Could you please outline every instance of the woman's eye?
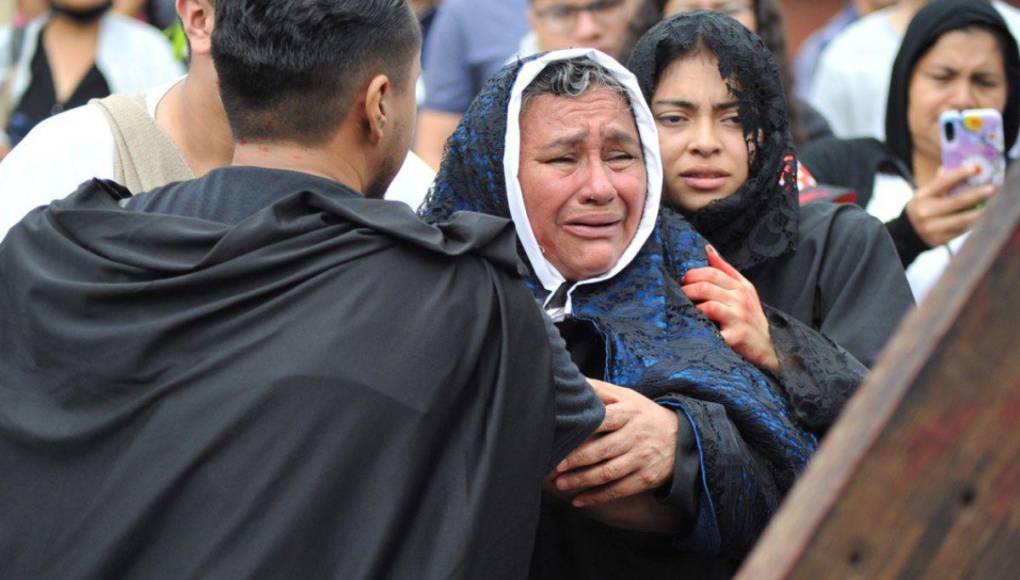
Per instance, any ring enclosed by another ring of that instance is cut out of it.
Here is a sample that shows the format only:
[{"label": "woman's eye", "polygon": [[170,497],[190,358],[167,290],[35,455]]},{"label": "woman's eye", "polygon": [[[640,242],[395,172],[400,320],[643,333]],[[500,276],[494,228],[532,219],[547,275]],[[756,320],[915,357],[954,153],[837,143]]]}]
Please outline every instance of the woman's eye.
[{"label": "woman's eye", "polygon": [[743,126],[739,115],[733,115],[722,118],[722,122],[727,125],[738,127]]},{"label": "woman's eye", "polygon": [[574,162],[574,158],[570,156],[560,156],[547,160],[546,163],[551,164],[560,165],[567,164],[571,164]]},{"label": "woman's eye", "polygon": [[659,123],[666,125],[674,125],[679,124],[686,120],[682,115],[676,114],[667,114],[663,115],[660,115],[658,119]]}]

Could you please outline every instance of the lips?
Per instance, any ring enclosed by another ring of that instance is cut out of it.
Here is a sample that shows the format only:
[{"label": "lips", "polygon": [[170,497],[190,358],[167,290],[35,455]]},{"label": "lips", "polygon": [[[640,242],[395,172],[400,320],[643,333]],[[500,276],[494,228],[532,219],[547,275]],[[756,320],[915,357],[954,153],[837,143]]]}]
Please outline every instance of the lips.
[{"label": "lips", "polygon": [[618,229],[622,227],[623,223],[623,218],[615,214],[591,214],[589,215],[579,216],[569,219],[562,224],[562,228],[568,232],[578,237],[592,239],[609,237],[615,235]]},{"label": "lips", "polygon": [[688,187],[693,190],[709,192],[717,190],[725,186],[731,174],[721,169],[713,167],[697,167],[680,172],[680,176]]}]

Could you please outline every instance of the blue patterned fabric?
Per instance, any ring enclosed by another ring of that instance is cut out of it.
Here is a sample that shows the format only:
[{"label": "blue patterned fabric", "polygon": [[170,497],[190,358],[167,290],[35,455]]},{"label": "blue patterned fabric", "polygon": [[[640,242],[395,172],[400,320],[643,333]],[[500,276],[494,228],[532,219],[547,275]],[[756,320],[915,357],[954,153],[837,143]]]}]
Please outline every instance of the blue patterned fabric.
[{"label": "blue patterned fabric", "polygon": [[[703,240],[679,214],[664,208],[657,221],[656,230],[634,260],[618,275],[605,282],[577,287],[574,292],[574,317],[592,322],[606,342],[605,381],[633,389],[662,404],[683,411],[693,424],[700,451],[705,488],[700,517],[692,533],[679,542],[678,548],[708,553],[740,554],[749,549],[788,488],[806,464],[817,445],[814,437],[799,424],[783,391],[775,380],[744,360],[727,346],[715,326],[693,306],[667,271],[681,276],[689,269],[707,265]],[[502,163],[510,92],[521,64],[510,64],[486,85],[447,144],[446,155],[431,193],[420,212],[428,220],[443,221],[459,210],[475,211],[509,218],[504,170]],[[540,302],[548,294],[532,275],[529,283]],[[664,235],[670,240],[668,252],[663,246]]]}]

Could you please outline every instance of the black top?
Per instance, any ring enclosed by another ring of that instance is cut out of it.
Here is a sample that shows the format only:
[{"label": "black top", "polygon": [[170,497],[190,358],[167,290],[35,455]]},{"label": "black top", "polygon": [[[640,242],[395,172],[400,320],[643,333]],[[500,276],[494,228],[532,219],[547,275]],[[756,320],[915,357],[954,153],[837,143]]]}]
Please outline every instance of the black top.
[{"label": "black top", "polygon": [[[0,578],[520,578],[526,575],[539,513],[542,482],[553,460],[555,404],[548,333],[530,292],[521,283],[513,226],[506,220],[466,213],[439,228],[423,224],[404,204],[368,199],[327,179],[262,169],[225,168],[198,180],[169,186],[119,207],[130,193],[111,182],[91,181],[70,197],[31,212],[0,244],[0,343],[0,404],[0,504],[5,505],[0,532]],[[180,215],[140,211],[188,206]],[[596,427],[570,435],[575,443]]]},{"label": "black top", "polygon": [[744,272],[756,288],[763,302],[813,328],[848,351],[861,363],[871,367],[903,317],[913,306],[912,294],[895,250],[880,221],[854,205],[817,202],[801,207],[798,242],[796,251]]},{"label": "black top", "polygon": [[11,114],[7,129],[7,134],[12,146],[16,145],[39,123],[49,117],[69,109],[84,105],[94,98],[103,98],[111,94],[108,83],[95,64],[92,65],[68,99],[64,102],[58,102],[54,83],[43,40],[46,31],[44,27],[39,35],[39,42],[30,64],[31,82]]},{"label": "black top", "polygon": [[[141,194],[126,201],[126,208],[147,212],[192,217],[235,225],[259,211],[288,196],[301,191],[335,191],[343,187],[322,177],[282,170],[272,170],[249,167],[231,167],[214,171],[200,182],[188,181],[168,185],[155,191]],[[604,416],[604,408],[592,391],[584,377],[602,378],[599,374],[580,373],[557,329],[549,318],[542,315],[552,347],[552,359],[555,388],[556,418],[556,434],[550,470],[586,438],[601,422]],[[215,191],[217,195],[208,195],[207,191]]]}]

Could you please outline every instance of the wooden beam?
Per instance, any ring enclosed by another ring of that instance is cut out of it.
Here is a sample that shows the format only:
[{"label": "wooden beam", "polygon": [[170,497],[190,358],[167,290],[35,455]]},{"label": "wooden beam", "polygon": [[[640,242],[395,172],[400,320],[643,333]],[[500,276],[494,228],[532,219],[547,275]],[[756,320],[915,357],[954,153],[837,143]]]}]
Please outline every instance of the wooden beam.
[{"label": "wooden beam", "polygon": [[929,297],[902,325],[870,378],[849,404],[737,576],[749,580],[841,578],[1020,578],[1020,172],[1013,168],[1003,192],[989,206],[978,226]]}]

